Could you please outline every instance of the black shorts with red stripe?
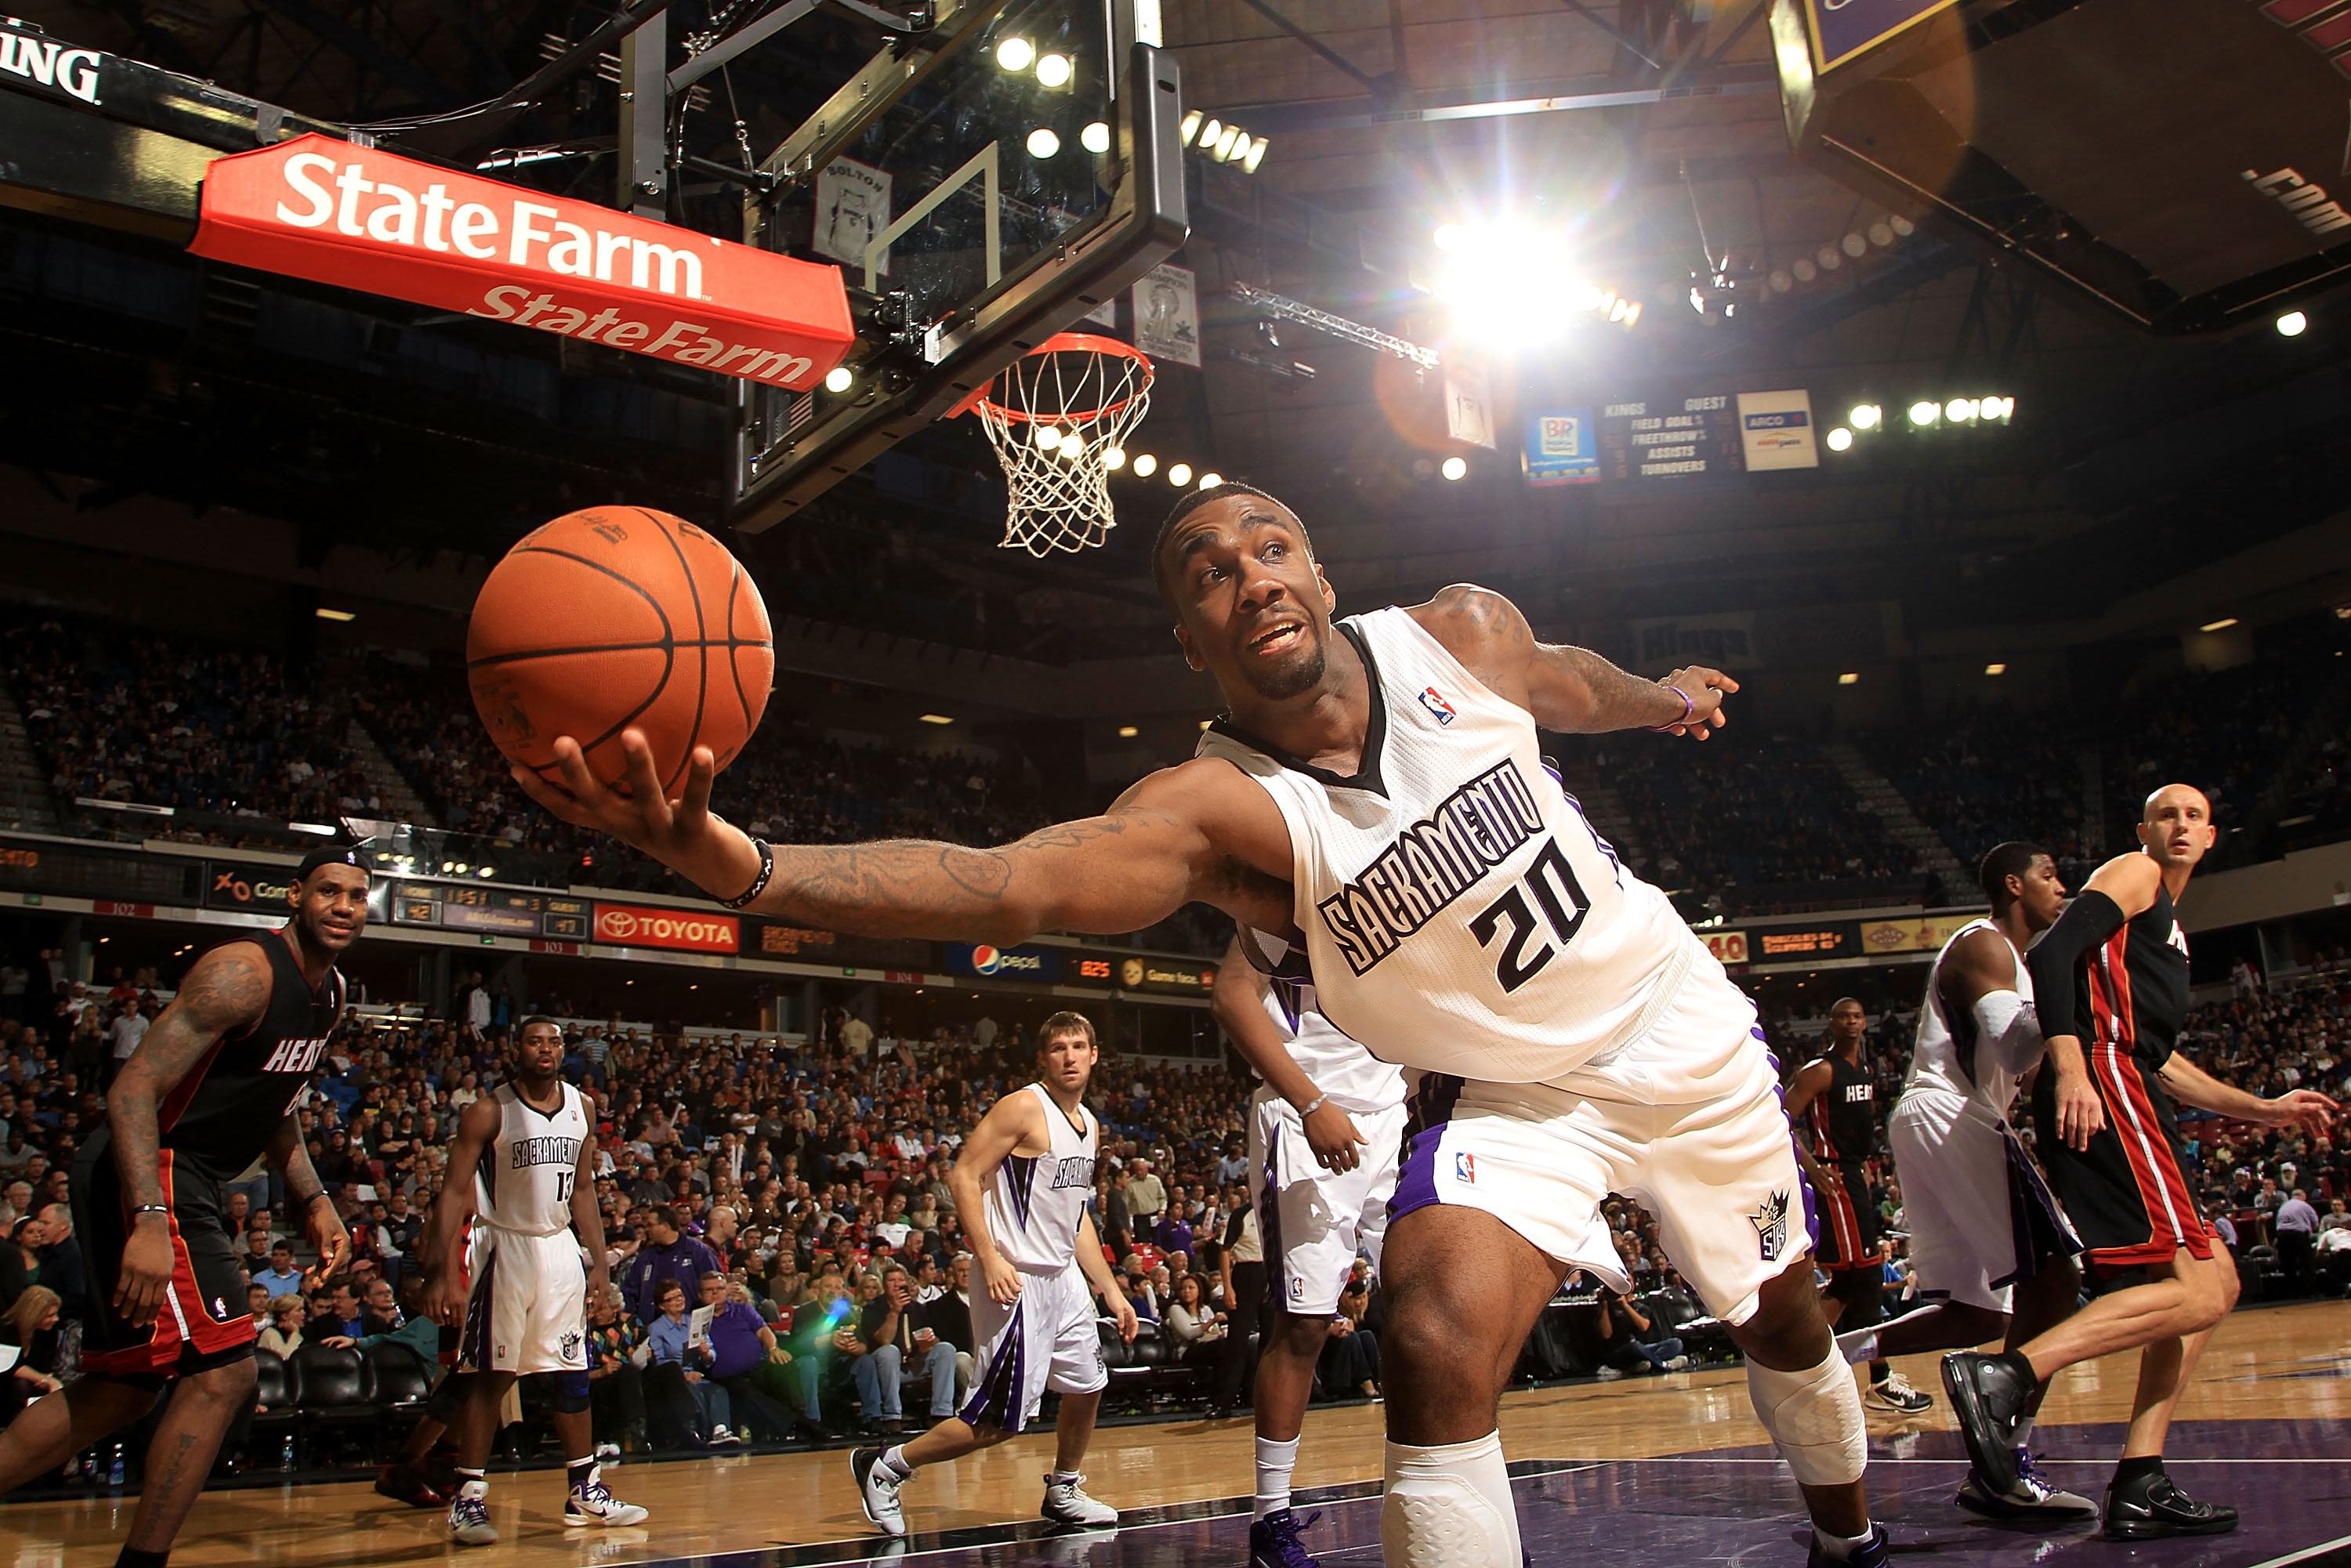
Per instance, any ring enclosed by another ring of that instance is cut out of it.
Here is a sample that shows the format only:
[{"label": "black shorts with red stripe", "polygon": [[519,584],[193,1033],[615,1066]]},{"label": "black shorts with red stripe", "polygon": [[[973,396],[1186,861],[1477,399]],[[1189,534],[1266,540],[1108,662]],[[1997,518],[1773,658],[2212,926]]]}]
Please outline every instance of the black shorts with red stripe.
[{"label": "black shorts with red stripe", "polygon": [[89,1276],[81,1366],[87,1374],[143,1382],[212,1369],[251,1356],[256,1331],[246,1302],[246,1280],[223,1218],[224,1206],[220,1180],[167,1149],[160,1153],[160,1175],[166,1200],[171,1206],[172,1279],[152,1324],[136,1326],[113,1307],[131,1219],[131,1206],[113,1162],[110,1135],[102,1128],[78,1154],[71,1180],[72,1212]]},{"label": "black shorts with red stripe", "polygon": [[1816,1193],[1820,1235],[1815,1255],[1820,1267],[1832,1272],[1882,1266],[1877,1257],[1880,1235],[1877,1213],[1870,1195],[1865,1165],[1855,1160],[1825,1166],[1836,1177],[1826,1191]]},{"label": "black shorts with red stripe", "polygon": [[2086,1065],[2104,1108],[2105,1124],[2083,1151],[2075,1151],[2057,1134],[2053,1072],[2040,1073],[2032,1093],[2038,1152],[2054,1193],[2085,1246],[2085,1262],[2095,1279],[2109,1282],[2118,1274],[2171,1261],[2183,1248],[2199,1260],[2213,1256],[2210,1238],[2184,1173],[2185,1161],[2172,1103],[2158,1080],[2161,1061],[2149,1061],[2121,1042],[2089,1038],[2083,1042]]}]

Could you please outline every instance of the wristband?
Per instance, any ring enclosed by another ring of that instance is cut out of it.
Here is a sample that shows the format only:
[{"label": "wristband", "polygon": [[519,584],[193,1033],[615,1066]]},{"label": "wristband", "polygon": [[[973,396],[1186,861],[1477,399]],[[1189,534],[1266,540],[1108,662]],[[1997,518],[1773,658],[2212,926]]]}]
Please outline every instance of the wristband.
[{"label": "wristband", "polygon": [[1306,1105],[1298,1108],[1298,1113],[1302,1121],[1327,1103],[1328,1094],[1318,1095],[1318,1096]]},{"label": "wristband", "polygon": [[162,1204],[139,1205],[132,1210],[133,1218],[149,1213],[156,1213],[169,1216],[172,1211],[169,1205]]},{"label": "wristband", "polygon": [[1678,687],[1667,685],[1665,689],[1683,697],[1686,710],[1680,718],[1647,727],[1654,733],[1667,733],[1687,723],[1694,715],[1694,703],[1688,695]]},{"label": "wristband", "polygon": [[319,1191],[301,1200],[299,1207],[306,1208],[314,1203],[323,1198],[328,1198],[330,1195],[323,1188]]},{"label": "wristband", "polygon": [[774,859],[771,846],[763,839],[754,838],[751,841],[760,857],[761,864],[757,876],[747,890],[737,897],[717,901],[726,908],[741,909],[752,903],[766,888],[773,873]]}]

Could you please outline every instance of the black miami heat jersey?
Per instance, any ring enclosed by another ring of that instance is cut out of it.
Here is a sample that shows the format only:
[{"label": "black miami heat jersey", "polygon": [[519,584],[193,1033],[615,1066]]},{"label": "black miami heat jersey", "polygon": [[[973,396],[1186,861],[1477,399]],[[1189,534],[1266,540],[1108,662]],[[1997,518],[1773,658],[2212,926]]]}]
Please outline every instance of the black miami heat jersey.
[{"label": "black miami heat jersey", "polygon": [[1832,1051],[1818,1059],[1831,1065],[1832,1082],[1812,1099],[1807,1108],[1814,1157],[1828,1163],[1863,1162],[1874,1152],[1876,1135],[1874,1080],[1866,1071]]},{"label": "black miami heat jersey", "polygon": [[195,1165],[218,1180],[232,1179],[257,1159],[310,1081],[343,1007],[346,988],[339,972],[331,967],[316,991],[308,984],[287,935],[274,930],[239,938],[260,946],[271,967],[273,984],[266,1011],[251,1028],[225,1035],[197,1062],[158,1109],[160,1146],[175,1152],[182,1166]]},{"label": "black miami heat jersey", "polygon": [[[2158,883],[2155,902],[2083,961],[2084,973],[2077,977],[2074,1031],[2087,1049],[2095,1042],[2112,1042],[2129,1051],[2147,1072],[2158,1071],[2171,1055],[2190,1003],[2190,966],[2187,939],[2168,887]],[[2044,1020],[2044,1032],[2055,1026]]]}]

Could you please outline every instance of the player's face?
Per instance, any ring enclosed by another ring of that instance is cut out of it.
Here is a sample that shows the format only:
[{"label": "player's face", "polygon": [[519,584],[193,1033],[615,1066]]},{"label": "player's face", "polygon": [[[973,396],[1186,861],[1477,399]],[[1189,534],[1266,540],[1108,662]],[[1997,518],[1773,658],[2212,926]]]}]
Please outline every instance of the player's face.
[{"label": "player's face", "polygon": [[1186,517],[1165,544],[1167,578],[1179,617],[1176,636],[1191,666],[1213,674],[1229,699],[1248,694],[1276,702],[1313,691],[1323,680],[1334,595],[1307,548],[1304,531],[1289,510],[1265,498],[1245,495],[1208,504]]},{"label": "player's face", "polygon": [[560,1030],[552,1024],[529,1024],[523,1029],[516,1047],[517,1060],[522,1070],[530,1076],[542,1080],[556,1075],[560,1070],[564,1053],[564,1044]]},{"label": "player's face", "polygon": [[2210,802],[2201,791],[2184,784],[2167,785],[2149,798],[2138,832],[2141,842],[2158,862],[2167,868],[2193,868],[2217,840]]},{"label": "player's face", "polygon": [[2036,933],[2052,926],[2063,912],[2067,891],[2057,873],[2053,859],[2046,854],[2034,857],[2027,871],[2015,880],[2020,885],[2018,895],[2031,930]]},{"label": "player's face", "polygon": [[1833,1008],[1829,1019],[1830,1028],[1833,1037],[1841,1043],[1858,1041],[1866,1031],[1866,1010],[1856,1001],[1845,998]]},{"label": "player's face", "polygon": [[1069,1030],[1056,1035],[1040,1045],[1039,1052],[1041,1076],[1048,1084],[1073,1096],[1084,1093],[1098,1056],[1098,1049],[1081,1031]]},{"label": "player's face", "polygon": [[296,920],[306,940],[320,950],[336,955],[347,949],[362,931],[367,921],[368,873],[357,867],[337,863],[316,867],[308,878],[288,889]]}]

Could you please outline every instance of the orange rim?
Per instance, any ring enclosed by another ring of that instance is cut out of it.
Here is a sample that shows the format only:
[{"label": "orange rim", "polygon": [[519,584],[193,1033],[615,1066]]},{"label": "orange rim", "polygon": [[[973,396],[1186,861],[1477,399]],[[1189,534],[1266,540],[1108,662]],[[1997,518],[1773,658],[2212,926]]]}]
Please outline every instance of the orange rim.
[{"label": "orange rim", "polygon": [[1061,352],[1092,352],[1132,360],[1143,369],[1142,380],[1128,397],[1097,409],[1062,411],[1048,415],[1015,409],[993,400],[987,394],[997,382],[994,377],[947,416],[952,418],[984,405],[999,418],[1015,423],[1084,423],[1117,414],[1150,388],[1153,373],[1150,360],[1132,344],[1093,333],[1065,332],[1056,334],[1021,358],[1028,358]]}]

